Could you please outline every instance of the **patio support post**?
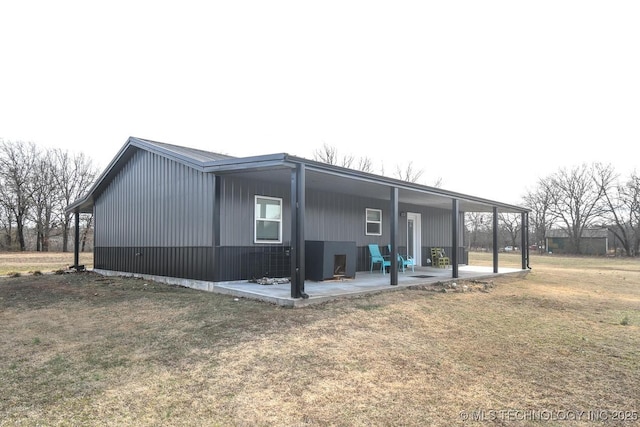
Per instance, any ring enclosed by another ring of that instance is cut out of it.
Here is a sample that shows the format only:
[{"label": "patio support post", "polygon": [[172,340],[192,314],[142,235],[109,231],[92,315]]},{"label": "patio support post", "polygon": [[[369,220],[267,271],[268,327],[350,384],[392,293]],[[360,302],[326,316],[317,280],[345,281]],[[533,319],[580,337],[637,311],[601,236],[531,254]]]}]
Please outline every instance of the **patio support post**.
[{"label": "patio support post", "polygon": [[528,213],[524,212],[521,215],[521,245],[522,251],[521,249],[522,259],[522,269],[524,270],[528,268],[529,250],[528,234],[529,229],[528,220]]},{"label": "patio support post", "polygon": [[398,234],[398,222],[399,210],[398,203],[399,191],[397,187],[391,187],[390,193],[391,205],[391,222],[390,237],[391,251],[390,286],[398,286],[398,250],[397,246],[398,240],[397,238]]},{"label": "patio support post", "polygon": [[494,205],[493,210],[493,273],[498,273],[498,209]]},{"label": "patio support post", "polygon": [[221,237],[221,228],[220,224],[221,218],[221,193],[223,176],[214,175],[214,193],[212,222],[213,228],[213,257],[212,261],[213,263],[213,274],[212,281],[221,281],[220,261],[221,257],[220,249]]},{"label": "patio support post", "polygon": [[452,249],[451,254],[452,274],[452,278],[459,278],[458,261],[458,230],[460,225],[459,216],[459,200],[455,199],[452,199]]},{"label": "patio support post", "polygon": [[74,229],[74,268],[77,272],[80,269],[79,264],[80,230],[79,211],[75,211],[74,214],[75,224]]},{"label": "patio support post", "polygon": [[297,164],[295,168],[291,170],[291,250],[290,254],[291,258],[291,298],[309,298],[304,289],[305,273],[305,237],[304,233],[305,225],[305,164]]}]

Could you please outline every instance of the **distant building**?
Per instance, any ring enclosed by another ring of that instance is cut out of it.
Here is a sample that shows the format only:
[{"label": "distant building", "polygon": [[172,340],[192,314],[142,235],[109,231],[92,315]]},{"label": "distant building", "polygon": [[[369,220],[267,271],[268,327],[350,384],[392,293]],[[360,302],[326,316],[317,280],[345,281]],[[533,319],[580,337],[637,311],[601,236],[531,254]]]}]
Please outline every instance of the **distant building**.
[{"label": "distant building", "polygon": [[[580,245],[580,253],[586,255],[606,255],[609,249],[609,231],[605,228],[594,228],[583,230]],[[575,254],[578,252],[573,243],[568,233],[562,229],[556,229],[548,231],[546,239],[546,246],[548,252],[560,254]]]}]

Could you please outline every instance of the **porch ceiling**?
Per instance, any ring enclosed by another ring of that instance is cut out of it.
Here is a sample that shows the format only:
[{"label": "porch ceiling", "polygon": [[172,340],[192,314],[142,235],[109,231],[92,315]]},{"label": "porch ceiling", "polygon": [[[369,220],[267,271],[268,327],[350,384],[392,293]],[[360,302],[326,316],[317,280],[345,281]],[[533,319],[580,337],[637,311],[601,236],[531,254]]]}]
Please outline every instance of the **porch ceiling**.
[{"label": "porch ceiling", "polygon": [[[306,187],[307,191],[335,192],[340,194],[355,195],[383,200],[390,200],[390,184],[373,180],[328,173],[307,168],[306,175]],[[500,212],[521,212],[522,210],[510,209],[497,202],[474,200],[468,196],[453,193],[447,194],[438,194],[437,192],[447,193],[445,190],[434,188],[432,193],[427,186],[423,189],[405,188],[399,186],[399,203],[411,204],[448,210],[452,209],[452,199],[458,198],[460,210],[466,212],[492,212],[493,206],[497,206]],[[271,182],[282,185],[290,185],[290,168],[265,171],[260,170],[236,172],[232,175],[238,175],[244,178]],[[407,187],[415,186],[407,182]]]}]

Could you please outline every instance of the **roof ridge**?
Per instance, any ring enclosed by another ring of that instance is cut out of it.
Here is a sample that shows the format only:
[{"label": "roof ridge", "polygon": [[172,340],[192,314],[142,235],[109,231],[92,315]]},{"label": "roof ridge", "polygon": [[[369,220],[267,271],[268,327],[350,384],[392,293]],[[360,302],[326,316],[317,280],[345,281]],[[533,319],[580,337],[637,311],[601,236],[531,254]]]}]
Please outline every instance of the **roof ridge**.
[{"label": "roof ridge", "polygon": [[150,144],[159,146],[165,149],[178,153],[181,151],[186,150],[204,154],[218,156],[227,158],[232,159],[237,157],[226,154],[190,147],[184,145],[180,145],[162,142],[142,138],[132,137]]}]

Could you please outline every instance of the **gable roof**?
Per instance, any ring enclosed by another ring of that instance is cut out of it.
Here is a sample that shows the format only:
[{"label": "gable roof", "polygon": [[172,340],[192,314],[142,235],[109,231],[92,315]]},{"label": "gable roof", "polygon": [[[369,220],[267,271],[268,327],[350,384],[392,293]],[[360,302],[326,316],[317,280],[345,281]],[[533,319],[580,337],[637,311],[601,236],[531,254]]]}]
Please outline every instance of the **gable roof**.
[{"label": "gable roof", "polygon": [[137,143],[137,145],[149,148],[153,147],[159,150],[172,154],[176,157],[181,157],[188,159],[195,160],[204,164],[217,161],[231,159],[235,158],[235,157],[223,154],[203,150],[181,146],[165,143],[132,137],[128,140],[132,140]]},{"label": "gable roof", "polygon": [[[139,149],[154,153],[205,173],[221,174],[239,172],[263,171],[273,169],[293,168],[297,164],[303,164],[309,170],[321,174],[323,185],[333,188],[348,187],[350,188],[358,182],[368,184],[396,187],[413,196],[407,196],[407,202],[421,200],[423,204],[427,196],[433,203],[437,199],[440,205],[451,206],[451,199],[457,199],[466,205],[459,207],[464,211],[472,211],[476,210],[489,212],[493,206],[504,212],[522,213],[529,212],[526,208],[453,192],[397,179],[314,161],[282,153],[239,158],[228,155],[133,137],[129,137],[126,143],[88,191],[85,197],[76,201],[67,207],[66,212],[76,212],[91,213],[94,201]],[[345,182],[353,183],[345,187]]]},{"label": "gable roof", "polygon": [[135,152],[142,149],[176,161],[190,167],[203,171],[206,167],[218,162],[234,159],[233,156],[197,149],[133,137],[129,137],[125,144],[119,151],[103,172],[96,180],[84,198],[79,199],[67,207],[66,212],[77,211],[85,213],[90,213],[95,199],[106,187],[120,170],[131,158]]}]

